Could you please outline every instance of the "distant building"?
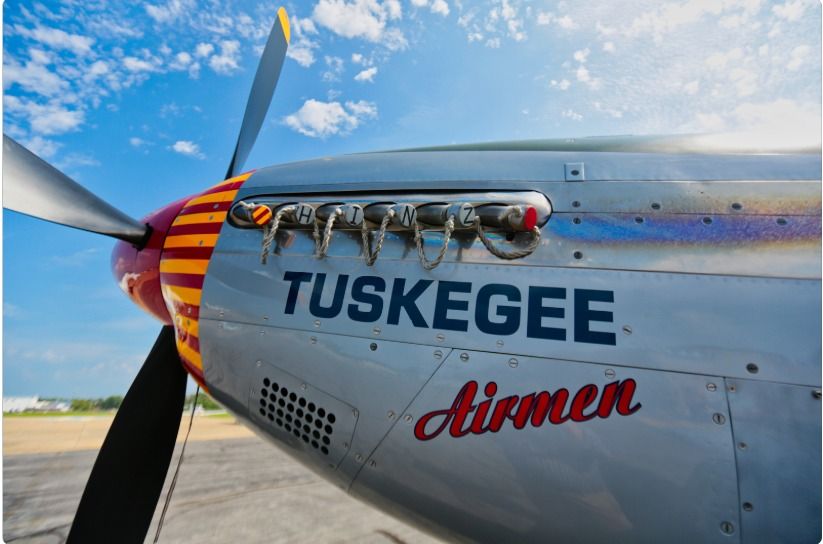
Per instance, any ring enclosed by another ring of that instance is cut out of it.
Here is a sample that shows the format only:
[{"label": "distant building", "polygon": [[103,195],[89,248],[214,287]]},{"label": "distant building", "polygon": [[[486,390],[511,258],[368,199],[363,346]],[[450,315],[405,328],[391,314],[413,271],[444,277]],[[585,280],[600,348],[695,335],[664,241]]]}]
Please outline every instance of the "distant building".
[{"label": "distant building", "polygon": [[3,397],[2,404],[4,413],[10,412],[13,413],[36,409],[39,402],[39,397],[35,396],[33,397]]},{"label": "distant building", "polygon": [[3,397],[2,407],[4,413],[13,413],[29,411],[52,411],[67,412],[71,408],[68,402],[56,400],[41,400],[36,396],[32,397]]}]

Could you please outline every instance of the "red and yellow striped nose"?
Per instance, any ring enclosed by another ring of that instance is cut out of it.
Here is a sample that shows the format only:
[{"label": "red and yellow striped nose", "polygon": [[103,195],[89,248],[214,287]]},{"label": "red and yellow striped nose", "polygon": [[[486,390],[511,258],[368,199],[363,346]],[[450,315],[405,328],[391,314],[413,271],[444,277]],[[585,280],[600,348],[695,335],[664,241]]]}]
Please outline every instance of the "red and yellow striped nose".
[{"label": "red and yellow striped nose", "polygon": [[166,237],[160,262],[160,279],[162,294],[176,332],[177,348],[185,367],[200,385],[204,385],[202,361],[199,342],[199,317],[203,284],[210,260],[229,209],[238,191],[252,173],[247,173],[223,182],[186,202],[173,222]]},{"label": "red and yellow striped nose", "polygon": [[[251,172],[227,180],[197,195],[180,200],[150,214],[143,220],[153,229],[149,242],[140,250],[126,242],[117,242],[112,257],[112,266],[116,280],[135,303],[166,324],[173,325],[176,332],[177,348],[185,367],[200,385],[204,385],[199,343],[199,317],[202,288],[210,259],[230,207],[240,187],[251,176]],[[265,207],[270,219],[271,211]]]}]

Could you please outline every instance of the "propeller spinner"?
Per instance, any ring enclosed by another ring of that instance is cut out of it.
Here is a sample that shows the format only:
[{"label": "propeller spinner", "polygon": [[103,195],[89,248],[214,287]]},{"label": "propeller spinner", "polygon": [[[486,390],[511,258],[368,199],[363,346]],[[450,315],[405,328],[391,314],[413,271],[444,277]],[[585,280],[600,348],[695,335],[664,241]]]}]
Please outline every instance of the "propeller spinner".
[{"label": "propeller spinner", "polygon": [[[215,202],[220,198],[207,195],[225,193],[226,183],[205,192],[205,196],[182,199],[150,214],[142,222],[134,220],[90,192],[5,134],[3,148],[4,207],[44,220],[117,238],[112,260],[115,277],[135,302],[165,324],[116,415],[93,467],[69,534],[68,542],[143,542],[147,532],[168,471],[181,418],[187,379],[160,284],[160,256],[173,222],[185,205],[191,206],[198,198]],[[226,178],[233,178],[241,171],[263,123],[281,71],[290,37],[289,21],[284,9],[280,8],[260,60]]]}]

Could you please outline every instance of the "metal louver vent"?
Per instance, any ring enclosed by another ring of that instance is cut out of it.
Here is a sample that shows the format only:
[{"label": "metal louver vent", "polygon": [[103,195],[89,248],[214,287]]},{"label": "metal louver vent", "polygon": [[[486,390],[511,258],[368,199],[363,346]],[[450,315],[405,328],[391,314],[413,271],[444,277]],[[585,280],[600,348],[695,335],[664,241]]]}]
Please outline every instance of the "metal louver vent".
[{"label": "metal louver vent", "polygon": [[261,427],[279,441],[304,452],[317,457],[318,461],[328,466],[336,467],[349,450],[358,414],[354,408],[292,375],[272,365],[260,365],[253,379],[249,399],[249,410],[251,417],[263,423]]},{"label": "metal louver vent", "polygon": [[286,431],[301,439],[315,450],[319,449],[323,455],[328,455],[336,418],[335,414],[297,394],[267,377],[262,380],[259,403],[259,413]]}]

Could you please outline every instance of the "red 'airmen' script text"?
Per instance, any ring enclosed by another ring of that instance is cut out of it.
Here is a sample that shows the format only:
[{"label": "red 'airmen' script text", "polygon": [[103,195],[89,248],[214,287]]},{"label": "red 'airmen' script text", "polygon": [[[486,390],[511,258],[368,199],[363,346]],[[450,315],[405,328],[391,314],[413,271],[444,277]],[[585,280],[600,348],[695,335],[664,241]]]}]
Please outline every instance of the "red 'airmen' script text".
[{"label": "red 'airmen' script text", "polygon": [[636,383],[633,378],[609,383],[600,390],[593,384],[584,385],[572,396],[567,389],[561,388],[552,393],[545,391],[531,393],[521,397],[516,395],[508,396],[495,401],[498,387],[495,382],[488,382],[484,389],[485,396],[490,397],[474,405],[475,397],[478,391],[478,382],[468,381],[457,394],[450,408],[429,412],[420,418],[414,428],[415,437],[420,440],[431,440],[448,428],[449,434],[456,438],[472,434],[480,434],[499,431],[508,420],[517,429],[523,429],[528,423],[537,428],[547,422],[556,425],[570,421],[581,422],[597,418],[608,418],[614,411],[623,416],[629,416],[642,408],[640,403],[633,403],[633,396],[636,389]]}]

